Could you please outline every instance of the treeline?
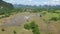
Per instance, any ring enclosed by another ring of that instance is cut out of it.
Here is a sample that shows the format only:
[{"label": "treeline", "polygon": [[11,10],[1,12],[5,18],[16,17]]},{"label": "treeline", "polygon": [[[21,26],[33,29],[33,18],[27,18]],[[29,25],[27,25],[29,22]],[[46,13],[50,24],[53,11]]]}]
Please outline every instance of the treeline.
[{"label": "treeline", "polygon": [[[31,12],[40,12],[45,11],[54,13],[55,12],[57,11],[55,10],[60,10],[60,5],[53,6],[49,5],[42,5],[44,6],[40,5],[38,6],[34,5],[34,6],[29,5],[25,5],[19,4],[20,5],[14,4],[14,7],[19,9],[22,8],[23,8],[23,10],[27,11],[28,9],[30,13]],[[29,9],[30,9],[31,10],[29,10]],[[23,11],[22,10],[22,12],[23,12]]]},{"label": "treeline", "polygon": [[14,11],[19,12],[40,12],[44,11],[52,13],[60,13],[60,10],[56,8],[55,9],[53,8],[42,8],[36,7],[32,8],[34,7],[26,8],[21,8],[23,7],[19,8],[15,8]]}]

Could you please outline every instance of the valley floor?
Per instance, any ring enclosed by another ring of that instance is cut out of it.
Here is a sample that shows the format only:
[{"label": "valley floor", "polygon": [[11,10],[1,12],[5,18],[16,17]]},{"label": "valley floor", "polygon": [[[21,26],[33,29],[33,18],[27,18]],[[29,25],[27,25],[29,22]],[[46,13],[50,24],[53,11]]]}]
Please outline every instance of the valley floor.
[{"label": "valley floor", "polygon": [[[40,13],[35,13],[23,12],[25,13],[20,13],[11,15],[11,16],[6,18],[0,19],[0,34],[14,34],[13,31],[16,31],[17,33],[18,34],[33,34],[31,30],[28,30],[24,29],[24,24],[26,23],[30,23],[31,21],[35,21],[36,23],[37,24],[38,24],[40,31],[41,34],[60,34],[60,22],[59,24],[60,20],[56,21],[50,21],[50,23],[48,23],[43,19],[46,19],[48,15],[49,14],[43,15]],[[2,28],[6,30],[5,31],[1,31]],[[39,16],[42,15],[42,17]]]}]

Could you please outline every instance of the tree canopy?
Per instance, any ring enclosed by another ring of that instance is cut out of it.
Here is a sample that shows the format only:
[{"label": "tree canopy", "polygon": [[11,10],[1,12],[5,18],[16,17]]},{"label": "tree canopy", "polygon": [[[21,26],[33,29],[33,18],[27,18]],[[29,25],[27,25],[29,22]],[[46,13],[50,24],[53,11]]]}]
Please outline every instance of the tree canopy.
[{"label": "tree canopy", "polygon": [[0,0],[0,9],[10,10],[13,9],[13,5],[10,3],[8,3],[2,0]]}]

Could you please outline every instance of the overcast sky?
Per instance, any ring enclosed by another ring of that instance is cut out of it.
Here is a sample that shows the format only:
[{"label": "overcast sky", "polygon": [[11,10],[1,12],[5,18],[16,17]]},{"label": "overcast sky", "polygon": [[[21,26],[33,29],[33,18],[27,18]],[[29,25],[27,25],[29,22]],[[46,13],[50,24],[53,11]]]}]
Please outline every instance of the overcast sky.
[{"label": "overcast sky", "polygon": [[4,0],[4,1],[14,4],[20,4],[31,5],[45,5],[43,4],[52,5],[60,5],[60,0]]}]

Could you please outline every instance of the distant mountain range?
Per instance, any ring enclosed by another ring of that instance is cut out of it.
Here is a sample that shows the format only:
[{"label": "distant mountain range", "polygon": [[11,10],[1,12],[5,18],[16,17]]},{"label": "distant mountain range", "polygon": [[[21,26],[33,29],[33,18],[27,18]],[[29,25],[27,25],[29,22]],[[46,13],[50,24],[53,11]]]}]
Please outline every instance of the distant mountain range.
[{"label": "distant mountain range", "polygon": [[37,6],[35,5],[31,6],[33,5],[28,5],[18,4],[14,4],[14,5],[15,8],[19,8],[24,7],[22,8],[26,7],[24,8],[28,7],[31,8],[35,7],[44,8],[60,8],[60,5],[54,5],[56,6],[52,5],[54,6],[48,5],[42,5],[44,6],[41,5]]}]

